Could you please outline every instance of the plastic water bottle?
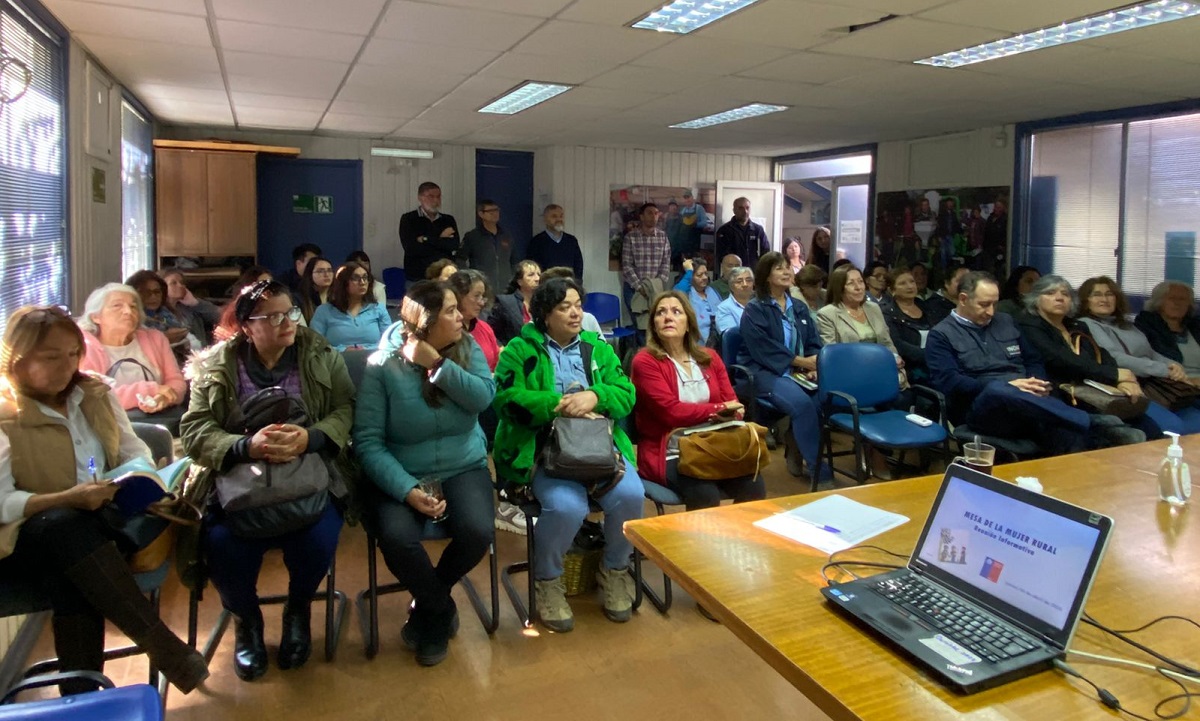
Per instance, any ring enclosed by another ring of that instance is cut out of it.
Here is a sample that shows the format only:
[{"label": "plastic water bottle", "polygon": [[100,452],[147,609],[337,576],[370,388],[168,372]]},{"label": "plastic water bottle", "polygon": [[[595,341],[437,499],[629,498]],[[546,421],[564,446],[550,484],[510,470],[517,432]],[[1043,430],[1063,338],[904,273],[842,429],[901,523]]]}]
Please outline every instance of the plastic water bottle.
[{"label": "plastic water bottle", "polygon": [[1163,432],[1172,438],[1172,443],[1167,450],[1167,454],[1160,467],[1158,475],[1158,483],[1160,500],[1166,502],[1175,507],[1182,507],[1189,501],[1191,493],[1191,485],[1190,472],[1187,464],[1183,462],[1183,448],[1178,444],[1179,434],[1167,431]]}]

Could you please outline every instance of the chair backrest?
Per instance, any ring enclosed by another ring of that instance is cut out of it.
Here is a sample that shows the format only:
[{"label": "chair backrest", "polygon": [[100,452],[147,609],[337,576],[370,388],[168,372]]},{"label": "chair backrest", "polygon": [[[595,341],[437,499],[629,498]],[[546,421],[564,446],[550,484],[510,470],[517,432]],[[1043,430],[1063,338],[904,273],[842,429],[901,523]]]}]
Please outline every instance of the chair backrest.
[{"label": "chair backrest", "polygon": [[397,267],[388,267],[383,269],[381,276],[382,281],[386,286],[387,293],[389,298],[402,298],[406,291],[406,276],[403,268]]},{"label": "chair backrest", "polygon": [[742,341],[739,327],[735,326],[721,334],[721,355],[723,363],[728,367],[737,363],[737,357],[742,345]]},{"label": "chair backrest", "polygon": [[817,361],[818,403],[825,404],[829,391],[835,390],[854,396],[860,408],[884,405],[894,400],[899,393],[898,371],[894,354],[883,345],[869,342],[855,343],[837,343],[824,346],[818,353]]},{"label": "chair backrest", "polygon": [[356,389],[360,387],[365,370],[368,358],[374,351],[370,349],[347,349],[341,352],[351,379]]},{"label": "chair backrest", "polygon": [[621,314],[620,298],[614,294],[598,292],[589,292],[586,296],[583,303],[583,310],[595,316],[598,322],[602,324],[619,322]]},{"label": "chair backrest", "polygon": [[132,422],[131,425],[135,434],[149,447],[156,467],[161,468],[174,461],[174,452],[173,439],[169,430],[161,425],[144,422]]},{"label": "chair backrest", "polygon": [[[14,704],[7,696],[4,705],[0,707],[0,721],[20,719],[36,719],[40,721],[66,721],[74,719],[88,719],[92,721],[160,721],[163,717],[163,703],[155,688],[147,684],[138,684],[113,689],[109,680],[109,687],[102,690],[58,698]],[[45,678],[44,685],[57,684],[58,674],[30,679],[39,682]],[[22,688],[38,688],[27,684],[17,684]]]}]

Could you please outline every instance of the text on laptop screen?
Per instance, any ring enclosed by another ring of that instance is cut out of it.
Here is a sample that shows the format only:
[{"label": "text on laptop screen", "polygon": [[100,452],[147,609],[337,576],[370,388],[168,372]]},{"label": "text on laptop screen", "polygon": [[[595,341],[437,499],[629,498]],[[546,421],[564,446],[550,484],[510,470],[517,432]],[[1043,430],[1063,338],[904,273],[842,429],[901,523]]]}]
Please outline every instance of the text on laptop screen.
[{"label": "text on laptop screen", "polygon": [[1097,528],[1060,516],[952,476],[917,556],[923,561],[988,595],[1028,613],[1060,630],[1068,623],[1071,609],[1100,536]]}]

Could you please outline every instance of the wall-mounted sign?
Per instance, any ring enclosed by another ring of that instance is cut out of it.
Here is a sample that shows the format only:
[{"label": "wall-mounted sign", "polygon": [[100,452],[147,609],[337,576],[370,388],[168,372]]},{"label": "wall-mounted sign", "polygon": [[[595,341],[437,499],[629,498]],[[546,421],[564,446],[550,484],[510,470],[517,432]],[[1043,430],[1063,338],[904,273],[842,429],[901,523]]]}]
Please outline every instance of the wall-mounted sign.
[{"label": "wall-mounted sign", "polygon": [[332,196],[324,195],[314,195],[303,194],[291,196],[293,204],[292,213],[311,214],[333,214],[333,209]]}]

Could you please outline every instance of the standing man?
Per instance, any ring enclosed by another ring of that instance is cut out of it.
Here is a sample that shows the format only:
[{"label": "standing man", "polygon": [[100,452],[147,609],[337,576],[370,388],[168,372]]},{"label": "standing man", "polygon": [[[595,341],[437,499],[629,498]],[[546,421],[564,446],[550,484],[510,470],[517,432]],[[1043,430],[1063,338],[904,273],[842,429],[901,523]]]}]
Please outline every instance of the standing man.
[{"label": "standing man", "polygon": [[[669,287],[670,263],[670,246],[665,233],[656,226],[660,212],[654,203],[644,203],[639,210],[640,225],[626,234],[622,247],[621,271],[624,282],[623,289],[624,301],[633,316],[632,303],[634,294],[643,281],[655,278],[660,279],[664,289]],[[647,298],[647,303],[652,299]]]},{"label": "standing man", "polygon": [[686,190],[683,194],[683,206],[679,208],[679,219],[681,224],[680,241],[678,251],[678,257],[680,261],[684,258],[694,257],[699,251],[703,229],[708,225],[708,218],[703,206],[696,202],[691,190]]},{"label": "standing man", "polygon": [[464,236],[460,260],[468,267],[478,270],[486,277],[490,288],[495,292],[501,283],[507,283],[512,274],[512,239],[499,225],[500,209],[497,203],[489,199],[480,199],[476,205],[476,227]]},{"label": "standing man", "polygon": [[455,219],[451,215],[440,214],[441,198],[441,189],[436,183],[425,181],[418,186],[419,208],[402,215],[399,226],[399,235],[405,255],[404,259],[405,273],[408,282],[424,281],[427,267],[436,260],[452,258],[460,249],[461,242]]},{"label": "standing man", "polygon": [[746,267],[755,267],[760,256],[770,251],[770,243],[762,226],[750,220],[750,201],[744,197],[739,197],[733,203],[734,219],[718,228],[715,239],[715,257],[722,258],[729,254],[739,255]]},{"label": "standing man", "polygon": [[527,249],[526,258],[535,262],[543,269],[555,267],[568,267],[572,269],[576,279],[582,282],[583,276],[583,259],[578,239],[573,235],[565,233],[565,212],[561,205],[551,204],[544,209],[543,218],[545,230],[533,237]]}]

